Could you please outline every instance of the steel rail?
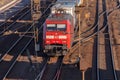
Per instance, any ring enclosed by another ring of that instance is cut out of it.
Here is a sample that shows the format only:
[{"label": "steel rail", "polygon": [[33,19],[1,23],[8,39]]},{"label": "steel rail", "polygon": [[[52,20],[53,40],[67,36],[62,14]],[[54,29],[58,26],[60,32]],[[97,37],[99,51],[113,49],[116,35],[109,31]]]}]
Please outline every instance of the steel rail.
[{"label": "steel rail", "polygon": [[49,58],[47,58],[43,67],[41,72],[39,73],[35,79],[36,80],[41,80],[43,76],[45,71],[48,64],[48,62]]},{"label": "steel rail", "polygon": [[58,68],[54,77],[53,80],[59,80],[62,67],[63,57],[63,55],[60,59],[60,61],[58,65]]},{"label": "steel rail", "polygon": [[[30,6],[25,6],[25,7],[21,9],[16,13],[14,13],[16,14],[12,16],[6,20],[5,21],[9,20],[14,17],[16,16],[21,12],[28,7]],[[8,22],[3,22],[5,23],[0,24],[0,28],[1,27]]]},{"label": "steel rail", "polygon": [[[80,39],[82,40],[78,39],[82,42],[85,41],[87,41],[92,37],[98,34],[99,37],[99,32],[106,28],[107,28],[107,24],[105,25],[100,29],[98,28],[97,32],[93,33],[92,35],[87,37],[88,38]],[[99,14],[98,19],[98,21],[100,17],[106,13],[104,12],[109,12],[114,11],[112,8],[111,10],[107,10],[102,13],[97,12],[99,13],[98,16]],[[98,71],[97,70],[98,80],[99,80],[99,69],[97,69]],[[95,26],[96,28],[99,24],[99,20]],[[99,66],[98,64],[96,65]],[[98,61],[96,62],[98,63]],[[95,28],[94,27],[94,29],[95,29]],[[98,44],[99,44],[99,43],[98,42]],[[98,55],[97,56],[98,58]]]},{"label": "steel rail", "polygon": [[109,16],[109,12],[110,13],[114,11],[120,7],[118,6],[117,6],[113,9],[106,10],[99,14],[99,16],[101,16],[105,14],[106,13],[108,13]]},{"label": "steel rail", "polygon": [[[34,38],[32,37],[29,41],[27,45],[26,45],[20,53],[16,60],[15,60],[5,75],[3,79],[4,80],[5,80],[7,76],[10,72],[16,63],[18,58],[19,58],[22,53],[26,48],[29,44]],[[40,72],[36,78],[36,80],[40,80],[40,79],[42,76],[44,71],[41,72],[41,74]],[[38,29],[40,30],[42,27],[42,26]],[[32,23],[32,25],[31,28],[33,25]],[[47,67],[47,62],[46,65]],[[27,33],[27,32],[26,31],[26,33]],[[23,37],[23,36],[22,35],[22,37]]]},{"label": "steel rail", "polygon": [[23,11],[25,10],[26,12],[27,7],[29,11],[30,5],[30,4],[26,6],[14,15],[9,18],[8,20],[12,20],[11,19],[16,17],[17,16]]},{"label": "steel rail", "polygon": [[[80,40],[81,42],[84,41],[85,41],[94,36],[97,35],[98,32],[96,31],[97,32],[93,33],[87,37],[82,39],[77,39],[73,41],[76,42]],[[107,12],[108,13],[112,12],[110,11],[115,11],[115,9],[110,9],[112,10],[106,10],[101,13],[99,13],[99,18]],[[105,26],[101,27],[99,31],[101,31],[106,28],[106,24]],[[98,23],[97,21],[97,23],[94,27],[93,29],[95,29],[97,27]],[[81,36],[90,31],[88,29],[88,31],[84,33],[84,31]],[[108,15],[110,15],[109,13]],[[117,7],[118,9],[118,6]],[[91,28],[91,30],[92,30],[92,29]]]},{"label": "steel rail", "polygon": [[[16,63],[16,62],[15,60],[5,75],[3,79],[4,80],[5,80],[5,79],[8,75],[12,69],[12,66],[13,68]],[[28,46],[30,42],[34,39],[32,36],[28,43],[25,47],[26,47]],[[20,53],[16,60],[17,60],[25,49],[26,48],[24,48]],[[27,30],[25,34],[31,29],[30,28],[32,28],[33,24],[34,25],[33,23],[31,26],[29,29],[29,30]],[[40,30],[42,28],[42,24],[39,29]],[[24,37],[23,35],[22,37]],[[40,32],[39,31],[39,33],[40,33]]]},{"label": "steel rail", "polygon": [[[102,32],[101,31],[106,29],[107,27],[107,25],[104,25],[106,26],[102,26],[104,27],[98,30],[100,31],[97,31],[94,33],[85,38],[81,39],[74,40],[74,42],[75,42],[79,43],[77,41],[81,40],[80,41],[80,43],[85,42],[97,37],[96,34],[97,36],[98,32]],[[74,48],[71,48],[70,53],[71,53],[75,52],[73,51],[76,50],[77,46],[77,44],[72,47]],[[72,50],[72,51],[71,52],[71,50]]]},{"label": "steel rail", "polygon": [[[39,73],[35,79],[36,80],[41,80],[45,71],[47,65],[47,61],[43,68],[41,72]],[[47,9],[45,10],[41,16],[43,17],[47,17],[45,16],[43,15],[47,15],[45,14],[50,7],[54,4],[56,3],[50,3],[52,4],[48,5]],[[41,29],[43,27],[41,26],[39,29]],[[44,23],[43,21],[42,25]]]},{"label": "steel rail", "polygon": [[[17,61],[20,57],[21,55],[27,47],[31,42],[33,40],[32,36],[30,40],[29,38],[29,41],[27,43],[22,49],[15,59],[10,66],[8,70],[5,75],[4,74],[3,80],[5,80],[5,79],[14,66]],[[6,55],[2,58],[0,62],[2,62],[5,57],[7,56],[8,52],[10,52],[17,44],[19,41],[25,36],[21,36],[17,42],[15,45],[14,43],[14,46],[7,51]],[[24,34],[25,35],[32,27],[34,25],[31,25],[31,28],[30,26]]]},{"label": "steel rail", "polygon": [[[114,11],[120,7],[120,4],[118,5],[113,9],[106,10],[101,13],[99,13],[99,17],[103,15],[107,12],[110,13]],[[97,21],[96,25],[82,33],[81,32],[81,36],[85,34],[91,30],[93,30],[97,27],[98,23]],[[104,27],[104,26],[103,25],[103,27]],[[93,33],[92,32],[92,34],[93,34]]]},{"label": "steel rail", "polygon": [[[111,53],[112,65],[114,77],[114,80],[118,80],[117,77],[116,71],[115,70],[115,66],[114,61],[115,63],[113,56],[113,54],[114,50],[113,52],[112,42],[112,38],[110,34],[111,31],[109,30],[111,30],[108,22],[108,12],[106,12],[106,14],[107,24],[106,22],[108,29],[109,40],[110,46],[110,53],[111,51],[110,55]],[[105,2],[105,1],[104,0],[104,2]]]},{"label": "steel rail", "polygon": [[[10,30],[4,32],[3,35],[0,35],[0,38],[2,38],[8,35],[21,33],[25,33],[23,32],[19,32],[19,28],[20,29],[24,27],[32,25],[30,24],[20,24],[19,26]],[[29,33],[29,32],[28,31],[28,33]]]},{"label": "steel rail", "polygon": [[[51,5],[52,7],[52,4],[49,6],[48,7],[43,13],[42,16],[45,14],[50,7]],[[13,68],[10,68],[6,74],[4,78],[5,79],[8,74],[11,70]],[[45,23],[43,22],[40,27],[39,30],[41,29],[43,24]],[[11,48],[8,50],[11,51],[13,49]],[[15,65],[16,62],[12,63]],[[33,23],[31,27],[34,25]],[[15,47],[15,46],[17,43],[13,46]],[[27,30],[26,34],[28,32]],[[33,40],[33,39],[34,38],[30,39]],[[21,37],[23,37],[22,35]],[[29,29],[30,29],[30,28],[29,27]],[[39,33],[40,33],[40,32],[39,31]]]},{"label": "steel rail", "polygon": [[[97,73],[96,78],[98,80],[100,80],[100,77],[99,70],[100,72],[99,68],[100,64],[99,66],[99,57],[100,49],[99,45],[100,39],[99,40],[100,36],[100,35],[99,31],[100,33],[99,25],[100,23],[99,18],[107,12],[108,11],[105,11],[101,14],[99,14],[99,4],[98,0],[97,0],[98,4],[97,2],[98,8],[98,12],[97,10],[98,14],[98,20],[97,33],[97,52],[96,57],[97,55],[96,60],[96,75]],[[107,24],[103,27],[107,28]]]},{"label": "steel rail", "polygon": [[[88,40],[92,39],[92,37],[96,36],[98,32],[97,31],[87,37],[82,39],[79,39],[74,40],[74,42],[78,42],[80,40],[80,42],[88,41]],[[103,28],[98,31],[101,31],[107,27],[106,25],[104,26],[103,27]]]},{"label": "steel rail", "polygon": [[[118,80],[117,77],[115,69],[114,61],[113,54],[112,41],[111,43],[112,37],[111,39],[110,32],[111,32],[110,29],[108,21],[108,12],[106,12],[106,14],[107,24],[106,22],[108,29],[109,40],[110,46],[110,53],[111,51],[110,55],[111,53],[112,65],[114,77],[114,80]],[[104,2],[105,2],[105,1],[104,0]]]},{"label": "steel rail", "polygon": [[[9,65],[10,67],[6,69],[9,70],[4,73],[6,74],[2,76],[3,79],[3,76],[7,76],[10,71],[11,70],[13,65],[15,62],[16,61],[17,61],[19,55],[23,53],[22,52],[28,44],[30,40],[29,38],[29,41],[25,43],[25,47],[21,48],[22,49],[18,55],[18,53],[13,57],[14,61],[11,62],[13,63],[9,63]],[[2,58],[0,62],[1,65],[2,63],[4,60],[3,60],[7,55],[8,53],[9,52],[17,45],[17,44],[18,43],[14,44],[14,47],[9,49],[9,51],[7,51],[7,53],[5,53],[5,54]],[[32,27],[28,28],[25,34],[33,27],[31,26]],[[24,39],[23,38],[23,36],[19,38],[19,40]],[[21,41],[17,41],[19,42]],[[32,37],[32,39],[33,39],[33,38]]]},{"label": "steel rail", "polygon": [[[50,80],[56,80],[57,79],[58,80],[59,79],[62,66],[63,56],[59,56],[57,62],[56,62],[54,66],[53,64],[54,68],[54,71],[51,73],[52,77],[49,75],[46,77],[45,75],[47,74],[44,74],[46,70],[46,66],[48,65],[45,65],[45,66],[40,73],[39,77],[38,75],[37,78],[34,80],[43,80],[41,79],[46,80],[43,78],[47,78],[50,77]],[[51,69],[50,68],[50,70],[51,70]]]},{"label": "steel rail", "polygon": [[[97,32],[100,32],[106,28],[107,28],[107,24],[103,26],[99,29],[100,30],[93,33],[87,37],[82,39],[75,39],[74,42],[76,42],[80,40],[80,42],[84,42],[89,40],[93,38],[91,37],[93,37],[99,33]],[[109,10],[103,11],[103,12],[98,14],[99,16],[98,17],[98,21],[100,17],[105,14],[106,11],[109,13],[112,11],[115,11],[113,9]],[[94,29],[97,27],[99,22],[96,22],[98,23],[94,26],[93,30]],[[84,33],[85,32],[82,33],[83,35],[87,32]],[[89,31],[90,30],[86,31],[89,32]],[[110,15],[111,14],[109,14],[109,15]],[[92,29],[91,28],[91,30],[92,30]],[[73,53],[73,50],[72,51]]]},{"label": "steel rail", "polygon": [[[100,25],[99,17],[100,19],[99,12],[99,8],[100,10],[99,4],[99,0],[97,0],[98,9],[97,12],[98,12],[97,16],[98,20],[97,31],[98,32],[97,35],[97,47],[96,60],[96,79],[99,80],[100,80],[100,75],[99,71],[100,73],[99,68],[99,54],[98,53],[100,52],[99,43],[100,39],[99,41],[100,38],[98,37],[100,36],[99,31],[99,23]],[[106,26],[105,25],[105,27],[106,27]]]},{"label": "steel rail", "polygon": [[[112,55],[110,56],[111,57],[111,66],[112,66],[112,70],[113,70],[113,76],[114,76],[114,80],[119,80],[117,79],[116,72],[115,72],[115,67],[114,67],[115,65],[114,66],[113,51],[112,51],[112,43],[111,42],[112,39],[111,39],[111,36],[110,36],[110,29],[109,29],[109,25],[108,25],[109,23],[108,23],[108,16],[110,15],[108,14],[107,9],[105,8],[106,10],[104,11],[104,13],[103,13],[104,15],[103,16],[104,16],[104,19],[106,21],[106,26],[107,28],[106,29],[108,29],[107,33],[108,32],[108,36],[109,36],[109,44],[111,45],[109,47],[110,48],[110,53],[109,54]],[[98,32],[98,41],[97,40],[98,43],[97,46],[98,46],[98,50],[97,50],[97,61],[99,61],[99,53],[100,53],[99,42],[101,41],[99,39],[100,38],[100,35],[99,32]],[[98,76],[99,76],[98,80],[100,80],[100,75],[99,72],[101,72],[99,71],[99,66],[100,66],[99,62],[97,62],[98,63],[98,66],[97,67],[98,67]],[[105,7],[107,6],[105,4],[108,4],[104,1],[103,9]],[[98,27],[98,31],[99,31],[99,27]],[[99,15],[99,18],[101,15]],[[108,47],[107,45],[106,47]],[[99,25],[98,25],[99,26]],[[108,56],[107,56],[108,57]]]},{"label": "steel rail", "polygon": [[[8,71],[4,77],[4,79],[2,80],[4,80],[10,71],[11,71],[13,65],[14,66],[16,62],[15,60],[14,62],[11,67],[10,67]],[[39,30],[42,28],[42,24],[44,24],[44,22],[43,22],[40,27]],[[33,36],[30,40],[31,42],[33,40]],[[22,54],[22,51],[24,51],[23,49],[20,54],[19,55]],[[47,10],[44,11],[47,12]],[[51,4],[50,6],[52,6]],[[33,23],[32,25],[34,25]],[[48,9],[48,8],[47,7],[47,9]],[[43,15],[44,15],[44,14],[43,13]],[[40,33],[40,32],[39,31],[39,33]],[[23,37],[23,36],[22,35],[22,37]],[[26,44],[26,46],[27,46],[27,45]],[[25,48],[24,47],[24,49],[25,49]],[[20,56],[18,56],[18,57],[19,57]]]},{"label": "steel rail", "polygon": [[[0,64],[3,60],[12,49],[17,45],[24,36],[21,36],[9,49],[4,55],[4,56],[1,57],[3,58],[0,58]],[[25,35],[32,27],[33,26],[29,27],[29,29],[22,35]]]},{"label": "steel rail", "polygon": [[110,49],[112,53],[111,52],[112,63],[113,67],[112,65],[113,69],[113,72],[115,80],[119,80],[117,78],[115,67],[115,65],[114,61],[115,63],[113,55],[114,50],[113,52],[112,41],[112,37],[110,35],[110,26],[108,30],[109,30],[108,34],[109,32],[110,42],[110,46],[111,44],[110,48],[112,49]]},{"label": "steel rail", "polygon": [[[23,33],[22,32],[20,32],[18,30],[27,26],[28,25],[28,26],[32,24],[24,24],[26,25],[23,25],[17,28],[13,29],[12,28],[13,34],[17,32],[14,31],[18,31],[19,32],[18,33]],[[23,34],[24,33],[25,33],[24,31]],[[29,32],[28,31],[28,33],[29,33]]]},{"label": "steel rail", "polygon": [[12,64],[3,78],[3,80],[5,80],[7,76],[10,72],[16,63],[17,61],[17,59],[19,59],[21,55],[26,49],[29,45],[33,39],[34,38],[31,38],[22,50],[19,54],[16,59]]},{"label": "steel rail", "polygon": [[[13,23],[6,28],[6,29],[1,32],[0,33],[1,35],[3,33],[14,25],[16,22],[13,22]],[[30,10],[27,11],[27,12],[18,18],[19,19],[20,19],[24,16],[30,12]]]},{"label": "steel rail", "polygon": [[[117,9],[118,9],[119,6],[118,6],[114,9],[112,9],[104,11],[101,13],[100,13],[99,17],[103,15],[107,12],[109,13],[115,11]],[[81,33],[81,36],[85,34],[91,30],[93,30],[97,27],[98,23],[98,21],[95,26],[90,29],[86,30],[85,32]]]}]

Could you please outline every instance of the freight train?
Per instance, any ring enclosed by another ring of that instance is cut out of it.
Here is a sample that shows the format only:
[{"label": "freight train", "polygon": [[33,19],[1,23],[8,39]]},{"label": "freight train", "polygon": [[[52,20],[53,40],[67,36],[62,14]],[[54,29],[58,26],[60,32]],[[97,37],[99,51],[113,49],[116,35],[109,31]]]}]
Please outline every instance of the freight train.
[{"label": "freight train", "polygon": [[74,38],[74,30],[76,22],[75,7],[75,6],[80,4],[80,0],[57,0],[56,4],[51,8],[51,13],[49,17],[47,18],[45,24],[46,22],[46,26],[43,29],[43,37],[44,49],[44,53],[50,56],[57,56],[66,55],[67,51],[69,51],[69,50],[72,46],[72,45]]}]

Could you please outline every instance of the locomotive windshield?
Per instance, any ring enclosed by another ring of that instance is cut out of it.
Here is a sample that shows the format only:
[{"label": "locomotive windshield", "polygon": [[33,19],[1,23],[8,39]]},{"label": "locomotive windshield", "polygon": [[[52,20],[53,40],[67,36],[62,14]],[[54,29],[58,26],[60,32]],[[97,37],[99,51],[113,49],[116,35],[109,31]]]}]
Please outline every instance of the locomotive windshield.
[{"label": "locomotive windshield", "polygon": [[52,31],[56,30],[56,25],[54,24],[47,24],[47,29],[48,31]]},{"label": "locomotive windshield", "polygon": [[64,24],[47,24],[47,31],[66,31],[66,25]]},{"label": "locomotive windshield", "polygon": [[57,24],[57,30],[61,31],[65,31],[66,29],[66,25],[64,24]]}]

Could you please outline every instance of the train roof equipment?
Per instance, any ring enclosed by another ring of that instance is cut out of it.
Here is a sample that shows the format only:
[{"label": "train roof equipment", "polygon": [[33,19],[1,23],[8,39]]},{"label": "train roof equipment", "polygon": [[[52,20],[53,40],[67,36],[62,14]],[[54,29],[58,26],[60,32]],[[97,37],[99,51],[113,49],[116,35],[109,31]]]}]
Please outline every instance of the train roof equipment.
[{"label": "train roof equipment", "polygon": [[66,4],[67,3],[73,3],[73,4],[78,6],[82,4],[82,0],[57,0],[58,2],[62,2]]},{"label": "train roof equipment", "polygon": [[70,14],[73,16],[75,15],[75,5],[76,5],[75,1],[69,1],[65,0],[67,1],[59,0],[58,0],[55,5],[51,8],[51,12],[53,13],[57,13],[55,12],[60,13],[56,11],[61,9],[65,11],[65,13]]}]

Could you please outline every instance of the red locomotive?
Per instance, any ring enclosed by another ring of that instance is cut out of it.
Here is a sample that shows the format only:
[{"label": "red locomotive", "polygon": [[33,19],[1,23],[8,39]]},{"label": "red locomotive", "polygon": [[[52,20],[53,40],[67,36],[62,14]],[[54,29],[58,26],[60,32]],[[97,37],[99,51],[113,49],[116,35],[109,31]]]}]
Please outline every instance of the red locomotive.
[{"label": "red locomotive", "polygon": [[45,33],[43,34],[44,38],[44,52],[48,55],[52,56],[61,55],[65,55],[67,51],[71,48],[74,37],[74,29],[76,20],[74,10],[75,12],[75,3],[71,2],[65,2],[61,4],[58,4],[54,6],[53,7],[51,11],[52,11],[52,14],[47,18],[46,23],[46,28],[45,26],[43,32]]}]

